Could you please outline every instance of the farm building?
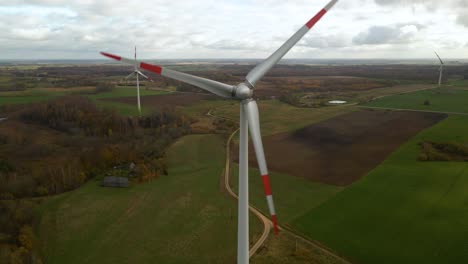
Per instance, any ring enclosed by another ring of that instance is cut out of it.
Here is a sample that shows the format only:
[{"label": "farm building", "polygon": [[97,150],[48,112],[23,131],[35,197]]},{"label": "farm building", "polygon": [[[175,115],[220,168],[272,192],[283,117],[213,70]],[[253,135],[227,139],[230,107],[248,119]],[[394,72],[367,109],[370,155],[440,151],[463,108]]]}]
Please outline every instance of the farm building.
[{"label": "farm building", "polygon": [[121,188],[125,188],[129,187],[129,183],[128,178],[123,177],[109,176],[105,176],[101,184],[102,187],[110,187]]}]

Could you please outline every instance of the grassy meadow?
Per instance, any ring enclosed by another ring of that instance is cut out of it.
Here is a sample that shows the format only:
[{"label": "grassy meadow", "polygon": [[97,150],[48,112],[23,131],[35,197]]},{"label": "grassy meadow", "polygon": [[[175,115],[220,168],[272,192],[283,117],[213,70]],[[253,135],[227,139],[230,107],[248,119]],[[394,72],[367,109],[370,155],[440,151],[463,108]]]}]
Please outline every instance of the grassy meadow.
[{"label": "grassy meadow", "polygon": [[[164,176],[148,184],[134,185],[127,189],[100,188],[97,181],[92,181],[75,191],[47,199],[40,208],[40,222],[36,225],[41,242],[46,263],[192,263],[196,259],[201,263],[230,263],[236,258],[237,208],[235,201],[220,190],[220,176],[224,167],[224,142],[221,137],[213,135],[195,135],[185,137],[176,142],[167,152],[169,163],[169,176]],[[251,217],[251,235],[256,238],[262,229],[256,217]]]},{"label": "grassy meadow", "polygon": [[[301,108],[295,107],[277,100],[262,100],[258,102],[260,114],[261,127],[262,131],[262,135],[266,136],[284,132],[292,131],[306,126],[310,124],[319,122],[351,111],[355,110],[355,107],[349,105],[318,108]],[[209,110],[214,115],[231,119],[238,122],[239,118],[239,102],[234,100],[206,100],[202,102],[182,109],[181,110],[185,113],[194,117],[206,116]]]},{"label": "grassy meadow", "polygon": [[[364,105],[371,107],[393,108],[404,109],[409,109],[431,111],[453,112],[468,113],[468,90],[455,86],[448,87],[445,87],[403,94],[381,98],[370,102]],[[425,104],[426,100],[430,104]]]},{"label": "grassy meadow", "polygon": [[[468,164],[464,162],[421,162],[416,160],[420,151],[418,143],[424,140],[430,140],[438,142],[468,142],[468,116],[452,116],[433,127],[424,131],[402,146],[385,161],[368,175],[315,208],[293,221],[292,226],[312,239],[317,240],[357,263],[468,263],[468,180]],[[276,199],[277,205],[281,207],[282,199]]]},{"label": "grassy meadow", "polygon": [[[277,213],[280,225],[290,225],[296,219],[331,198],[344,188],[315,182],[302,178],[282,173],[274,172],[270,172],[270,180]],[[269,213],[267,203],[265,197],[263,186],[259,170],[255,168],[250,168],[249,175],[250,202],[268,217]],[[230,183],[236,193],[238,190],[238,165],[234,164],[231,174]],[[251,164],[252,167],[257,164]]]},{"label": "grassy meadow", "polygon": [[[93,100],[98,106],[111,108],[114,109],[121,114],[131,116],[139,114],[136,104],[137,104],[136,95],[136,87],[118,87],[113,89],[112,91],[99,93],[93,93],[94,87],[83,87],[81,88],[59,89],[30,89],[22,91],[8,92],[0,92],[0,105],[15,104],[27,104],[37,102],[50,100],[61,96],[72,95],[79,95],[86,96]],[[99,99],[104,99],[126,97],[132,97],[135,96],[135,105],[109,101],[104,101]],[[143,88],[144,89],[140,89],[140,96],[157,95],[166,94],[167,92],[163,91],[147,90]],[[153,109],[149,107],[142,106],[142,110],[143,114],[149,114]]]}]

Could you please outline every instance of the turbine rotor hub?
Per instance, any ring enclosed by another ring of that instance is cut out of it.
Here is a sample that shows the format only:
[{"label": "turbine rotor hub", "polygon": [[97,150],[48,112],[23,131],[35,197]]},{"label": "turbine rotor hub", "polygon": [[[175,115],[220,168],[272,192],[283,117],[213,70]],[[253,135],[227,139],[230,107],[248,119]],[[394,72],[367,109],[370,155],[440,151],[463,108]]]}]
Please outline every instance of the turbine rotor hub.
[{"label": "turbine rotor hub", "polygon": [[250,87],[245,83],[241,83],[235,87],[233,91],[233,97],[237,98],[238,99],[243,100],[247,99],[252,98],[253,94],[253,89]]}]

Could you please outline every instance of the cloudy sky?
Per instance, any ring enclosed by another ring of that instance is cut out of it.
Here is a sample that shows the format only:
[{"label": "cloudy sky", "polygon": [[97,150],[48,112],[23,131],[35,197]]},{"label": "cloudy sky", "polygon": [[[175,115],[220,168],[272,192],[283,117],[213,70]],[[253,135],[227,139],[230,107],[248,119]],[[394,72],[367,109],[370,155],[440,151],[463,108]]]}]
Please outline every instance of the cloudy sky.
[{"label": "cloudy sky", "polygon": [[[93,59],[100,58],[98,51],[103,50],[131,57],[133,46],[137,44],[141,58],[161,59],[180,58],[264,58],[277,48],[311,17],[326,4],[328,0],[151,0],[143,1],[85,0],[1,0],[0,8],[0,59]],[[435,49],[445,58],[468,58],[468,0],[341,0],[286,57],[291,58],[431,58]]]}]

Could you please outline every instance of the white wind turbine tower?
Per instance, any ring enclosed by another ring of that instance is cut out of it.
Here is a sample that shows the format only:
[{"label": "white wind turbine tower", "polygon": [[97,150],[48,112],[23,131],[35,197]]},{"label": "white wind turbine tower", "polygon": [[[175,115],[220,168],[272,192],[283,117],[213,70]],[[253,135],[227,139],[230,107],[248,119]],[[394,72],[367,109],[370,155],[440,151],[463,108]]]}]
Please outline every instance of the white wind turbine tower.
[{"label": "white wind turbine tower", "polygon": [[136,46],[135,47],[134,58],[134,62],[131,64],[134,64],[134,71],[125,78],[126,81],[131,78],[131,77],[136,76],[137,94],[137,100],[138,108],[140,116],[141,116],[141,109],[140,92],[140,88],[139,77],[140,75],[145,78],[151,81],[151,79],[140,71],[138,65],[137,57],[137,53]]},{"label": "white wind turbine tower", "polygon": [[436,51],[435,53],[437,56],[440,62],[439,77],[438,87],[440,88],[441,87],[442,79],[444,64],[444,63]]},{"label": "white wind turbine tower", "polygon": [[135,71],[142,69],[170,78],[196,86],[224,98],[238,100],[240,104],[239,174],[238,227],[238,245],[237,264],[243,264],[249,263],[249,222],[248,218],[249,214],[248,193],[248,133],[249,131],[254,148],[264,187],[265,194],[275,233],[278,232],[277,218],[274,206],[262,141],[260,127],[258,106],[253,96],[254,89],[256,84],[290,49],[296,45],[300,39],[336,4],[338,0],[332,0],[291,37],[277,50],[265,60],[259,64],[248,73],[244,82],[236,85],[230,85],[184,73],[165,68],[160,66],[134,60],[103,52],[101,54],[118,61],[129,64],[135,64]]}]

